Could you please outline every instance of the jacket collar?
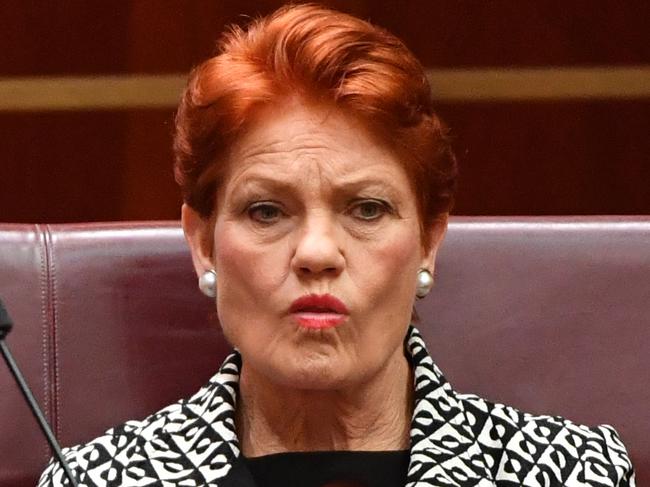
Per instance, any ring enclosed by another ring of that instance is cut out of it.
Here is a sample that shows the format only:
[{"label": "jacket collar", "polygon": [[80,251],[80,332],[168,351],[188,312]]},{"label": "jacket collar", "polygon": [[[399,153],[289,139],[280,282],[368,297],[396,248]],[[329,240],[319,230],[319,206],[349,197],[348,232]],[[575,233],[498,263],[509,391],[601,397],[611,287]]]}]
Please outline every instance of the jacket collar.
[{"label": "jacket collar", "polygon": [[410,327],[406,340],[406,349],[414,370],[415,405],[411,425],[411,451],[407,487],[431,485],[442,486],[472,485],[489,486],[494,485],[490,480],[491,476],[475,434],[471,427],[475,420],[467,415],[463,403],[430,356],[422,337],[416,328]]},{"label": "jacket collar", "polygon": [[[431,485],[459,485],[459,483],[473,485],[494,485],[486,480],[490,475],[462,402],[431,358],[421,335],[415,327],[411,326],[405,339],[405,352],[412,365],[414,373],[414,407],[410,435],[411,444],[407,487]],[[197,404],[198,412],[219,431],[222,438],[229,446],[229,464],[239,469],[241,451],[235,428],[235,415],[241,358],[238,352],[234,352],[225,361],[217,374],[211,379],[209,384],[188,402]]]}]

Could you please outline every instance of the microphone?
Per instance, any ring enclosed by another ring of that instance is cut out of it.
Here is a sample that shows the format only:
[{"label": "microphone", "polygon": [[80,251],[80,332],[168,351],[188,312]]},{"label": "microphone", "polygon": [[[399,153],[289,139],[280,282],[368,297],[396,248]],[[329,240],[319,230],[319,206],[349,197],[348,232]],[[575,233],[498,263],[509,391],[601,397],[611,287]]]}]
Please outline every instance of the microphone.
[{"label": "microphone", "polygon": [[6,363],[22,393],[30,409],[46,438],[51,448],[64,470],[72,486],[77,487],[78,485],[74,476],[61,451],[61,449],[44,415],[17,365],[4,340],[13,327],[12,321],[1,299],[0,300],[0,350]]},{"label": "microphone", "polygon": [[11,331],[13,324],[4,305],[0,299],[0,340],[3,340],[10,331]]}]

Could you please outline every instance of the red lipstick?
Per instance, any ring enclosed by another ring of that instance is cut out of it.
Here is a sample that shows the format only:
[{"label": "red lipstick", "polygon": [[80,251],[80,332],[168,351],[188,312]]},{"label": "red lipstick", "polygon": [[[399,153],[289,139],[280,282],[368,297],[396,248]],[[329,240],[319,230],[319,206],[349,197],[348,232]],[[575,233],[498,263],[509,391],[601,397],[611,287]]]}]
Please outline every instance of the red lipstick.
[{"label": "red lipstick", "polygon": [[347,318],[349,312],[344,303],[337,298],[329,294],[321,295],[311,294],[296,299],[291,305],[289,311],[300,326],[313,329],[321,329],[334,327],[343,323]]}]

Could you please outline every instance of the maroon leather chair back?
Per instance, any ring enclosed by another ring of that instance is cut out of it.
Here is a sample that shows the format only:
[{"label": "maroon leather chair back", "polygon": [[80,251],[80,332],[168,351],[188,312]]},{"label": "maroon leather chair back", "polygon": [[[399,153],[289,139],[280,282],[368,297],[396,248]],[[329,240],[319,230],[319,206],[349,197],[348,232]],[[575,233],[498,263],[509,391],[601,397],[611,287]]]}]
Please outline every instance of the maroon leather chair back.
[{"label": "maroon leather chair back", "polygon": [[[586,424],[609,423],[616,427],[630,451],[640,485],[650,477],[650,217],[600,218],[454,218],[438,258],[435,290],[417,305],[431,354],[456,389],[513,405],[530,412],[560,414]],[[198,292],[190,258],[177,222],[64,225],[0,225],[0,294],[16,324],[7,341],[63,445],[85,442],[124,420],[140,418],[198,389],[215,371],[229,349],[219,331],[210,301]],[[33,486],[51,453],[4,366],[0,363],[0,485]]]},{"label": "maroon leather chair back", "polygon": [[[153,223],[34,226],[0,225],[0,294],[15,324],[7,341],[62,444],[71,445],[89,440],[108,428],[129,419],[141,418],[182,397],[191,395],[216,371],[228,348],[218,331],[210,301],[198,292],[189,254],[177,222]],[[49,449],[4,366],[0,363],[0,485],[33,486],[50,456]]]}]

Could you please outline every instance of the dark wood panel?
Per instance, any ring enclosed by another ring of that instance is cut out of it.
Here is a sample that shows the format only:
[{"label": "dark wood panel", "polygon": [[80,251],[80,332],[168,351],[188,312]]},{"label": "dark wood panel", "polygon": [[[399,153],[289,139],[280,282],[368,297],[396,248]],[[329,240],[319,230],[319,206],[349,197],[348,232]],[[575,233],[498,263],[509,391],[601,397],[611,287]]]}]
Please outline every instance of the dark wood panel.
[{"label": "dark wood panel", "polygon": [[374,4],[372,19],[401,37],[425,65],[453,67],[464,66],[542,66],[546,65],[641,64],[650,62],[650,3],[642,0],[621,1],[615,0],[600,0],[593,2],[581,0],[555,0],[525,1],[499,0],[477,1],[383,0]]},{"label": "dark wood panel", "polygon": [[109,2],[74,0],[59,1],[7,0],[0,3],[0,76],[19,75],[47,75],[109,73],[124,71],[130,40],[128,29],[129,11],[127,2]]},{"label": "dark wood panel", "polygon": [[456,214],[490,215],[599,214],[650,214],[650,141],[647,135],[650,116],[650,101],[642,102],[580,102],[439,105],[439,111],[452,128],[461,162],[461,175]]},{"label": "dark wood panel", "polygon": [[0,129],[3,135],[0,139],[0,221],[11,222],[63,222],[153,219],[176,219],[180,217],[181,198],[173,177],[171,144],[173,124],[173,110],[141,110],[128,112],[22,114],[0,114]]},{"label": "dark wood panel", "polygon": [[0,221],[11,222],[53,222],[111,220],[119,217],[120,201],[127,196],[122,192],[122,185],[125,137],[125,114],[107,113],[0,114]]},{"label": "dark wood panel", "polygon": [[120,202],[119,219],[130,220],[169,219],[179,219],[182,199],[178,187],[174,181],[173,168],[172,138],[174,115],[172,110],[141,110],[130,112],[126,118],[122,181],[122,189],[124,196]]},{"label": "dark wood panel", "polygon": [[[430,66],[539,66],[548,65],[639,64],[650,63],[650,3],[642,0],[621,1],[601,0],[597,2],[548,0],[532,2],[453,0],[380,0],[330,0],[323,3],[374,21],[402,37],[424,63]],[[0,5],[0,46],[0,75],[72,74],[185,71],[212,53],[216,36],[229,23],[245,23],[247,18],[272,11],[285,2],[276,0],[191,0],[142,0],[135,2],[108,2],[73,0],[62,2],[45,2],[10,0]]]}]

